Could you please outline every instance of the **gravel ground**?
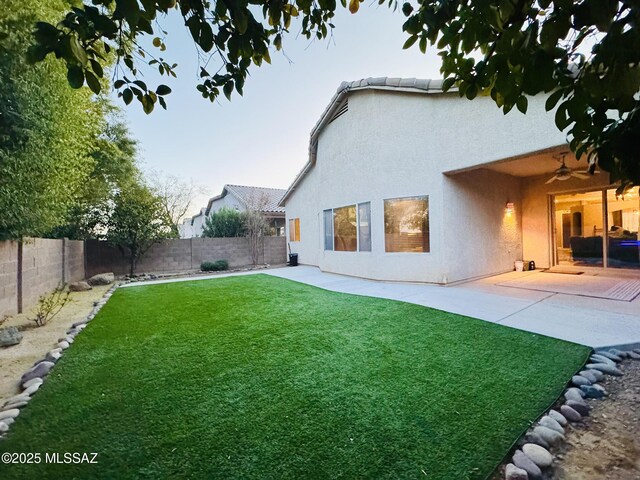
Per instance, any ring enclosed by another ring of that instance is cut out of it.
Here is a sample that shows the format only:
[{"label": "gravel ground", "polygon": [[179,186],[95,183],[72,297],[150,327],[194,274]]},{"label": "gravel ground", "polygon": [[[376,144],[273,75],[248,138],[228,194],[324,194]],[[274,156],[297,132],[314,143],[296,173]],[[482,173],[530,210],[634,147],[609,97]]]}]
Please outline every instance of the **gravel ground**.
[{"label": "gravel ground", "polygon": [[556,458],[554,462],[553,479],[562,480],[640,480],[640,437],[637,432],[640,425],[640,361],[627,359],[620,364],[620,368],[625,374],[621,377],[606,376],[602,384],[611,395],[602,400],[591,400],[592,412],[581,424],[573,424],[567,433],[567,443],[554,451]]},{"label": "gravel ground", "polygon": [[8,347],[0,347],[0,405],[8,398],[19,393],[19,380],[23,373],[33,365],[35,361],[42,359],[48,351],[54,347],[60,337],[64,337],[67,330],[72,324],[85,318],[91,311],[95,302],[101,299],[111,285],[105,286],[96,286],[92,290],[83,292],[73,292],[70,297],[71,301],[48,323],[44,326],[34,328],[33,317],[37,307],[33,307],[28,312],[10,317],[2,323],[1,327],[16,326],[22,330],[24,337],[20,344]]}]

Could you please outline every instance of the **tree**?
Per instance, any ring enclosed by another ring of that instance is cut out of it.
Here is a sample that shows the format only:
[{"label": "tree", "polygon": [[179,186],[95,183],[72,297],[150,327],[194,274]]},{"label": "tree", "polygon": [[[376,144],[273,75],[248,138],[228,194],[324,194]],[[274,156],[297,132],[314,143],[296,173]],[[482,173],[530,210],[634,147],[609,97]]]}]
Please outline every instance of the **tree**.
[{"label": "tree", "polygon": [[64,221],[87,177],[94,167],[94,161],[91,157],[92,139],[99,133],[100,107],[91,99],[92,95],[88,90],[72,90],[68,87],[64,66],[52,58],[33,66],[28,64],[25,57],[34,23],[37,19],[56,19],[69,7],[66,1],[5,0],[0,11],[0,239],[19,239],[25,236],[41,235]]},{"label": "tree", "polygon": [[224,207],[216,212],[212,212],[205,220],[202,236],[213,238],[236,237],[242,237],[246,235],[246,220],[245,222],[246,213],[228,207]]},{"label": "tree", "polygon": [[178,226],[191,206],[195,197],[198,193],[202,192],[202,188],[195,185],[193,181],[185,181],[174,175],[164,175],[159,172],[152,172],[149,182],[152,190],[159,197],[168,222],[171,226],[173,236],[179,238],[179,231]]},{"label": "tree", "polygon": [[[640,35],[637,27],[640,15],[640,4],[628,0],[526,1],[441,0],[402,3],[402,11],[408,18],[403,28],[409,36],[404,48],[417,44],[424,53],[428,45],[436,45],[442,59],[441,71],[446,79],[444,88],[458,87],[460,95],[472,99],[479,95],[489,95],[506,113],[515,107],[522,112],[527,111],[527,96],[544,92],[550,95],[546,108],[554,109],[557,128],[567,132],[571,148],[578,157],[587,155],[590,171],[597,165],[610,173],[612,181],[620,181],[620,191],[640,183],[640,160],[637,155],[640,139]],[[39,62],[52,52],[66,63],[69,83],[77,89],[85,83],[94,91],[99,91],[105,55],[113,51],[118,59],[115,87],[127,105],[136,97],[148,114],[157,102],[166,109],[165,95],[171,90],[162,84],[154,90],[138,79],[138,68],[143,61],[163,75],[175,76],[175,65],[140,47],[139,36],[154,35],[152,43],[161,52],[166,49],[162,28],[154,24],[159,13],[180,12],[206,66],[214,56],[221,67],[212,75],[203,65],[198,90],[212,101],[221,93],[230,98],[234,89],[241,95],[249,67],[270,61],[269,48],[281,49],[284,35],[288,34],[293,19],[300,19],[300,32],[307,38],[326,39],[333,27],[332,21],[337,5],[335,0],[285,0],[281,2],[238,0],[213,1],[195,0],[100,0],[71,10],[61,22],[55,25],[45,22],[37,23],[31,58]],[[349,11],[358,12],[360,0],[349,0]],[[395,8],[398,0],[378,0]]]},{"label": "tree", "polygon": [[114,194],[132,182],[142,182],[141,175],[137,165],[137,146],[120,114],[120,110],[105,98],[99,98],[103,113],[99,122],[100,132],[93,141],[90,156],[93,161],[93,169],[83,183],[75,198],[74,203],[67,213],[65,223],[53,229],[47,236],[57,238],[65,237],[73,239],[83,239],[94,238],[100,234],[99,229],[107,222],[113,202]]},{"label": "tree", "polygon": [[263,238],[268,227],[267,223],[264,216],[264,210],[269,201],[265,194],[260,195],[253,195],[248,200],[248,207],[244,217],[246,233],[249,243],[253,266],[258,264],[260,252],[263,245]]},{"label": "tree", "polygon": [[119,248],[129,261],[131,276],[135,271],[137,262],[152,245],[170,236],[171,228],[167,223],[165,214],[160,200],[148,187],[135,183],[131,183],[115,195],[113,208],[106,225],[106,238],[108,242]]}]

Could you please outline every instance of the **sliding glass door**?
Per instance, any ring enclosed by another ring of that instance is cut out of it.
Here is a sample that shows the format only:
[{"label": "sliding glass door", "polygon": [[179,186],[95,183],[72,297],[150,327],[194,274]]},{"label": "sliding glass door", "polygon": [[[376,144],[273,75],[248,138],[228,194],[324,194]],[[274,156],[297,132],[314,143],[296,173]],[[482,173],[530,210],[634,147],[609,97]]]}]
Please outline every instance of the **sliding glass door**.
[{"label": "sliding glass door", "polygon": [[616,197],[614,188],[606,191],[606,198],[608,227],[607,232],[607,266],[613,268],[640,268],[640,247],[638,239],[640,212],[640,204],[639,189],[635,188],[623,196]]},{"label": "sliding glass door", "polygon": [[556,195],[553,199],[555,265],[608,267],[613,268],[640,268],[640,246],[638,240],[640,200],[637,187],[623,196],[616,196],[614,189]]}]

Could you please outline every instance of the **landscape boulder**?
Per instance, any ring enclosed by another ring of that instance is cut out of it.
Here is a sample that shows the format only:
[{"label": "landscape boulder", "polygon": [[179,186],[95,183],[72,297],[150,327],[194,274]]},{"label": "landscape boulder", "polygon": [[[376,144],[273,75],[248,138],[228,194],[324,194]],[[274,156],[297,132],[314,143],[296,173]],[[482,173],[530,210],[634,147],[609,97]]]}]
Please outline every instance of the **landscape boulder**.
[{"label": "landscape boulder", "polygon": [[514,454],[512,458],[512,463],[517,467],[527,472],[530,477],[536,479],[542,477],[542,472],[538,466],[527,456],[520,450],[517,450]]},{"label": "landscape boulder", "polygon": [[115,278],[114,274],[110,272],[111,273],[106,273],[98,274],[93,276],[87,280],[88,284],[92,286],[103,285],[108,285],[114,282]]},{"label": "landscape boulder", "polygon": [[528,480],[528,475],[526,471],[522,469],[517,467],[513,463],[508,463],[505,469],[505,480]]},{"label": "landscape boulder", "polygon": [[41,378],[47,375],[51,369],[55,364],[52,362],[46,361],[42,361],[32,368],[25,373],[20,380],[20,384],[23,385],[30,380],[37,378]]},{"label": "landscape boulder", "polygon": [[84,281],[77,281],[79,282],[70,283],[68,289],[69,287],[69,291],[76,292],[87,291],[92,289],[92,287],[88,282]]},{"label": "landscape boulder", "polygon": [[23,337],[22,333],[14,326],[0,328],[0,347],[12,346],[20,343]]},{"label": "landscape boulder", "polygon": [[538,445],[534,444],[525,444],[522,448],[522,450],[526,456],[530,458],[538,467],[543,468],[551,467],[553,458],[551,454],[544,448]]}]

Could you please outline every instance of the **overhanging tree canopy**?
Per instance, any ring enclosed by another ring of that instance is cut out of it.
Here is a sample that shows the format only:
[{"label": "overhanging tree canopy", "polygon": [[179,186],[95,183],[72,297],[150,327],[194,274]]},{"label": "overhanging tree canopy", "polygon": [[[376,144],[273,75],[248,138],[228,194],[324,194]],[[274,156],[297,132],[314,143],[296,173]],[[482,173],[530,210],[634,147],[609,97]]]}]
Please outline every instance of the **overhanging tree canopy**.
[{"label": "overhanging tree canopy", "polygon": [[[416,44],[424,52],[430,44],[439,50],[447,89],[457,84],[461,96],[472,99],[478,95],[490,95],[506,113],[515,107],[524,113],[527,109],[527,96],[543,92],[550,94],[547,109],[556,109],[555,120],[559,129],[567,132],[571,148],[579,158],[586,154],[592,171],[596,164],[611,174],[612,181],[620,183],[620,191],[640,183],[640,129],[638,92],[640,88],[640,35],[637,28],[640,14],[640,4],[631,1],[597,0],[568,1],[476,0],[407,1],[400,7],[407,18],[404,29],[409,36],[405,48]],[[270,48],[280,49],[296,18],[295,29],[307,38],[325,39],[334,26],[331,22],[338,5],[335,0],[179,0],[94,0],[80,8],[73,8],[58,25],[42,22],[37,24],[31,58],[37,62],[52,53],[66,62],[69,83],[77,88],[86,83],[95,93],[99,90],[107,55],[114,51],[119,60],[114,85],[127,105],[135,97],[149,114],[157,103],[166,108],[165,95],[170,93],[169,87],[162,85],[152,88],[137,77],[140,63],[148,63],[162,75],[175,76],[175,65],[161,56],[165,48],[164,33],[157,22],[158,15],[175,11],[181,15],[200,51],[217,58],[220,69],[212,73],[201,67],[201,81],[197,87],[204,97],[213,100],[222,93],[229,98],[234,90],[241,94],[249,68],[270,61]],[[158,53],[140,47],[139,37],[150,34]],[[360,0],[349,0],[348,8],[354,14],[359,8]],[[378,0],[393,7],[400,5],[396,0]],[[347,0],[341,0],[342,7],[347,7]]]}]

